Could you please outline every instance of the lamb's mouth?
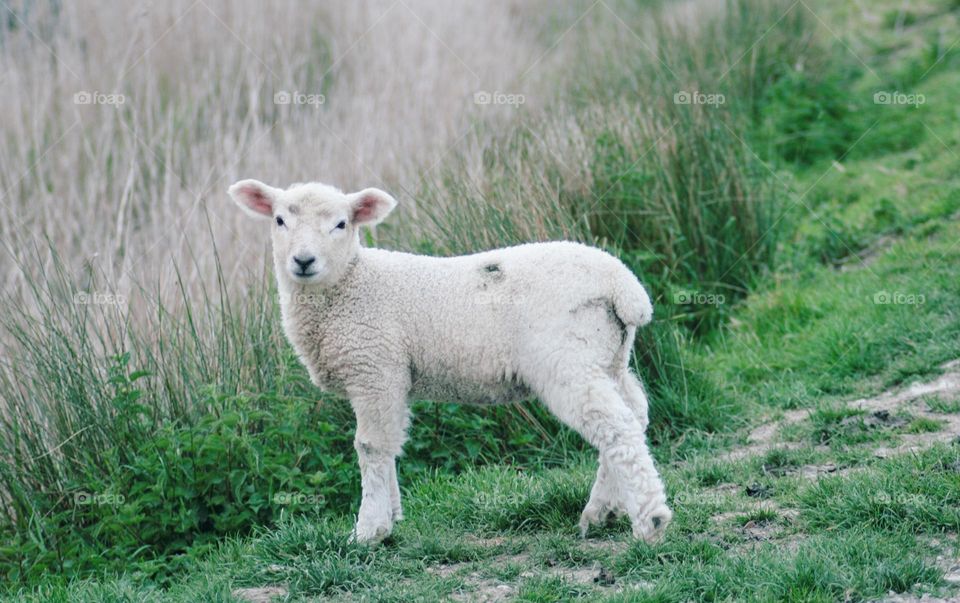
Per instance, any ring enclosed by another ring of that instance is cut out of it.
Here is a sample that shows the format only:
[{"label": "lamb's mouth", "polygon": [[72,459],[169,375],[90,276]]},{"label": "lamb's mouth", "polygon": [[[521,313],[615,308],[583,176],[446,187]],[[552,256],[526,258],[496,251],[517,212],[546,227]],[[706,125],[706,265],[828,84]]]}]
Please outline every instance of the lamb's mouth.
[{"label": "lamb's mouth", "polygon": [[307,273],[303,272],[298,272],[292,273],[295,278],[299,280],[308,280],[316,276],[319,273],[316,271]]}]

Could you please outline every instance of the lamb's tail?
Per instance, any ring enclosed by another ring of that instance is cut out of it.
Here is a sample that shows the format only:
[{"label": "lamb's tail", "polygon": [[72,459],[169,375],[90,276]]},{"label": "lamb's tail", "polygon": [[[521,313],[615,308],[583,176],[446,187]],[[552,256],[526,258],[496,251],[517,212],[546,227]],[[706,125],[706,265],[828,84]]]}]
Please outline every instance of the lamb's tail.
[{"label": "lamb's tail", "polygon": [[616,314],[625,325],[637,327],[646,325],[652,320],[653,308],[648,293],[632,272],[621,264],[614,284],[613,301]]},{"label": "lamb's tail", "polygon": [[614,288],[613,302],[615,313],[624,325],[623,340],[614,360],[614,365],[627,369],[635,338],[636,329],[647,324],[652,320],[653,308],[648,294],[634,274],[621,264]]}]

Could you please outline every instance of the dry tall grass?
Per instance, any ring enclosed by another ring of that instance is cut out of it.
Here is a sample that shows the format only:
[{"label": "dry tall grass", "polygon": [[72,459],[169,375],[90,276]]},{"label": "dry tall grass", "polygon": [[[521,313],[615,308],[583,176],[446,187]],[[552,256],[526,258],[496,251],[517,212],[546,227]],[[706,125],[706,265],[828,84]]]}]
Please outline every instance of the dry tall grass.
[{"label": "dry tall grass", "polygon": [[[51,268],[46,238],[75,271],[93,262],[120,292],[129,292],[132,284],[172,283],[175,264],[188,285],[215,278],[211,231],[230,282],[263,256],[265,237],[229,206],[223,191],[235,178],[255,177],[281,185],[294,181],[321,179],[349,189],[372,185],[388,187],[401,197],[481,120],[511,119],[516,107],[475,104],[474,93],[500,91],[525,95],[527,111],[549,95],[544,82],[563,65],[565,47],[557,34],[580,16],[583,3],[496,1],[365,0],[335,2],[184,0],[103,5],[92,0],[68,3],[25,0],[0,4],[4,24],[0,30],[0,96],[3,137],[0,143],[0,235],[6,248],[21,258],[21,267],[5,252],[0,260],[0,279],[7,290],[23,285],[22,267],[39,274]],[[273,96],[284,91],[293,95],[291,105],[276,104]],[[111,104],[105,95],[123,95],[123,104]],[[75,95],[85,93],[92,104],[77,104]]]},{"label": "dry tall grass", "polygon": [[[690,279],[731,281],[740,288],[768,247],[755,244],[768,210],[757,198],[742,147],[719,125],[728,119],[711,108],[676,106],[672,95],[714,77],[716,65],[749,67],[730,71],[730,80],[764,83],[764,56],[756,37],[789,6],[784,0],[765,5],[705,0],[674,2],[619,0],[566,2],[385,0],[331,2],[188,0],[105,8],[89,0],[62,6],[57,0],[0,1],[0,67],[3,73],[0,154],[0,272],[6,303],[0,362],[12,374],[18,346],[46,347],[11,335],[24,324],[46,320],[45,331],[107,333],[119,343],[90,350],[98,358],[129,350],[142,362],[178,336],[176,329],[199,335],[211,350],[222,344],[220,292],[235,294],[263,278],[267,255],[267,233],[232,207],[223,190],[238,177],[256,177],[278,185],[317,178],[350,189],[378,184],[400,197],[402,209],[379,234],[387,244],[456,253],[534,239],[596,237],[662,260],[660,272],[678,273],[690,256],[722,259],[691,273]],[[109,303],[88,312],[75,307],[55,312],[78,289]],[[745,263],[728,259],[740,247],[756,251]],[[747,206],[745,218],[731,224],[725,211]],[[700,241],[695,253],[676,241]],[[705,32],[691,15],[707,15]],[[724,253],[703,252],[719,240]],[[640,256],[635,266],[645,271],[650,263]],[[21,393],[31,389],[12,376]],[[203,317],[185,316],[190,305]]]}]

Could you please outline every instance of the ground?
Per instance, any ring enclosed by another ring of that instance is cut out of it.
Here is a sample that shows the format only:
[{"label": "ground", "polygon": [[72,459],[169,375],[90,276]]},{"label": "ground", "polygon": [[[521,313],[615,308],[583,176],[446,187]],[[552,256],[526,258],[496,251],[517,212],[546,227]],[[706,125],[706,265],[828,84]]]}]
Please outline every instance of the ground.
[{"label": "ground", "polygon": [[[510,536],[481,536],[442,529],[431,538],[429,525],[404,530],[380,552],[399,566],[407,555],[420,556],[423,575],[401,576],[387,589],[394,594],[445,591],[453,601],[547,600],[575,596],[641,600],[674,597],[665,573],[678,577],[678,591],[701,598],[748,596],[751,564],[778,557],[780,566],[772,568],[772,578],[797,579],[795,572],[810,571],[810,580],[823,580],[823,598],[858,599],[868,593],[890,601],[921,600],[920,596],[899,594],[909,580],[918,579],[934,593],[922,601],[955,595],[960,587],[960,561],[955,530],[960,466],[960,362],[945,365],[941,376],[835,407],[828,413],[808,409],[788,412],[749,431],[745,443],[714,460],[695,458],[674,464],[666,470],[668,483],[687,485],[672,496],[681,518],[666,544],[650,547],[630,541],[624,523],[613,523],[601,536],[581,541],[550,512],[557,488],[583,492],[591,474],[589,462],[570,472],[555,471],[543,486],[518,473],[490,469],[452,483],[452,490],[467,506],[506,503],[501,516],[489,505],[468,520],[480,534],[510,531]],[[256,588],[235,588],[233,595],[243,600],[259,601],[266,595],[287,594],[290,583]],[[831,571],[858,552],[865,555],[845,569],[853,574],[848,585],[830,583]],[[771,590],[765,594],[772,598],[808,598],[801,581],[796,592]],[[804,569],[806,555],[824,555],[834,563],[819,561]],[[282,575],[293,568],[274,563],[266,571]],[[418,516],[430,513],[420,502],[412,502]],[[941,528],[914,538],[910,530],[925,532],[940,522]],[[917,557],[909,558],[895,546],[908,546]],[[432,498],[429,487],[410,495]],[[354,600],[358,594],[340,594],[342,600]],[[544,531],[543,520],[557,528]],[[877,549],[857,552],[858,545]],[[941,503],[955,508],[935,510]]]}]

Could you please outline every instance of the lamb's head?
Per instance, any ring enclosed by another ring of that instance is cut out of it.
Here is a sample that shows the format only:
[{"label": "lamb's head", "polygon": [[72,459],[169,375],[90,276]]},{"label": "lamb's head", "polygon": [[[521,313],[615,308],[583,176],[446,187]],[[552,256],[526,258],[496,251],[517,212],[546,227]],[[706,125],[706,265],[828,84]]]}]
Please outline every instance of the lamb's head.
[{"label": "lamb's head", "polygon": [[394,198],[381,190],[370,188],[351,194],[345,194],[333,187],[319,183],[297,184],[285,190],[272,187],[255,180],[242,180],[231,186],[228,192],[235,202],[251,216],[271,220],[273,256],[278,279],[285,279],[292,284],[329,286],[337,282],[359,249],[359,228],[364,225],[373,225],[385,218],[396,205]]}]

